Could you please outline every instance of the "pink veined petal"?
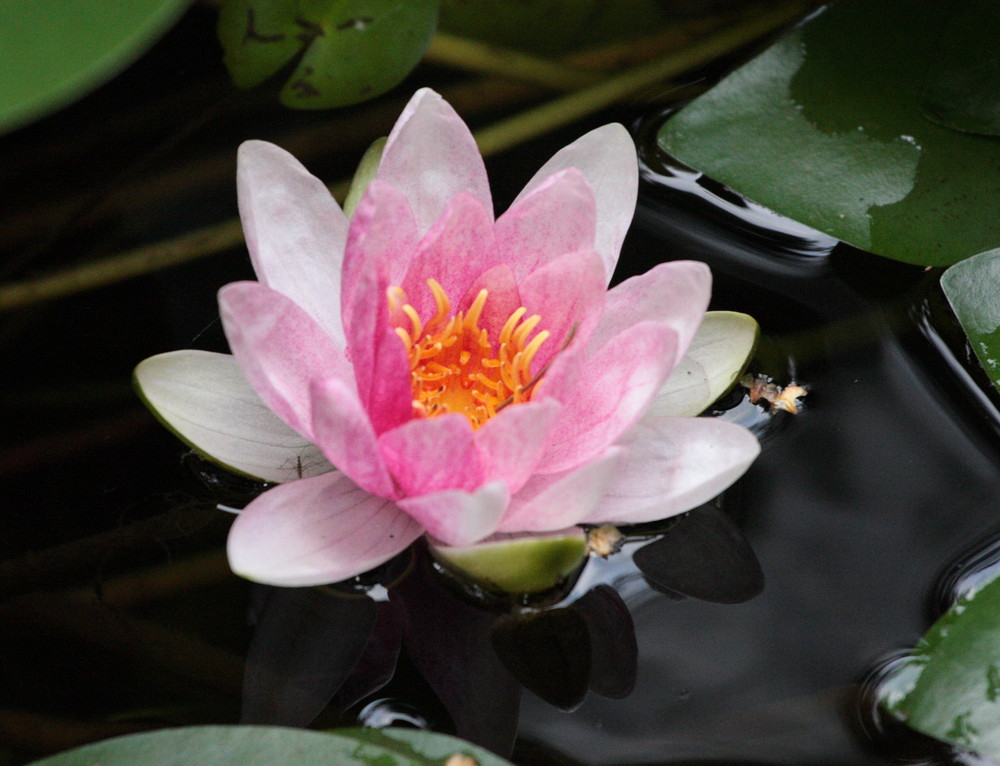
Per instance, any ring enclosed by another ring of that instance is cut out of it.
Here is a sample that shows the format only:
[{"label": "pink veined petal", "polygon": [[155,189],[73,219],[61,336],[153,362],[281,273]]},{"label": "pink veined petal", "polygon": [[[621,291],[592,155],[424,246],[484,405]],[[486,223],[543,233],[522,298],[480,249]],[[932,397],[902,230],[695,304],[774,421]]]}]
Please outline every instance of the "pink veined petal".
[{"label": "pink veined petal", "polygon": [[471,493],[459,490],[447,490],[433,494],[399,500],[399,506],[420,522],[431,536],[448,545],[469,545],[486,537],[494,532],[511,498],[504,482],[492,482]]},{"label": "pink veined petal", "polygon": [[505,482],[512,493],[517,492],[531,476],[548,442],[549,434],[562,408],[556,400],[550,399],[542,401],[522,403],[505,408],[474,433],[474,440],[483,459],[486,481],[501,480]]},{"label": "pink veined petal", "polygon": [[396,494],[392,479],[385,465],[374,429],[358,398],[353,386],[335,378],[314,382],[312,388],[313,408],[313,431],[315,440],[325,456],[342,472],[363,489],[375,495],[390,498]]},{"label": "pink veined petal", "polygon": [[642,322],[615,337],[584,362],[572,393],[561,397],[564,405],[563,413],[553,430],[549,447],[536,469],[541,473],[552,473],[571,469],[596,457],[642,416],[675,364],[677,338],[675,332],[663,323]]},{"label": "pink veined petal", "polygon": [[500,264],[489,269],[474,280],[459,303],[458,308],[464,311],[472,304],[481,289],[488,290],[488,297],[479,319],[479,326],[487,330],[490,338],[494,339],[498,338],[502,328],[513,312],[521,306],[520,294],[512,270],[505,264]]},{"label": "pink veined petal", "polygon": [[373,181],[355,212],[351,225],[345,258],[345,272],[343,296],[343,321],[346,334],[348,355],[354,367],[358,394],[376,432],[381,433],[407,421],[412,416],[412,399],[409,361],[404,344],[391,326],[387,298],[391,269],[401,256],[393,251],[408,252],[412,250],[415,233],[403,199],[390,187]]},{"label": "pink veined petal", "polygon": [[239,514],[230,532],[227,546],[230,563],[234,572],[249,579],[280,586],[301,587],[340,581],[374,568],[403,550],[423,533],[421,525],[392,502],[365,492],[338,471],[320,476],[292,481],[275,487],[256,499]]},{"label": "pink veined petal", "polygon": [[417,418],[381,435],[379,443],[386,464],[405,496],[423,495],[450,489],[472,491],[483,484],[483,464],[473,437],[472,427],[464,415],[453,413],[430,418]]},{"label": "pink veined petal", "polygon": [[653,320],[666,323],[678,333],[677,360],[682,359],[701,322],[710,300],[712,278],[708,265],[694,261],[676,261],[659,264],[649,271],[624,281],[608,291],[602,319],[589,342],[592,350],[598,348],[614,336],[641,321]]},{"label": "pink veined petal", "polygon": [[577,524],[594,514],[599,514],[605,490],[612,482],[613,475],[626,450],[613,445],[597,458],[573,470],[547,475],[536,475],[512,499],[509,509],[498,527],[499,532],[551,531]]},{"label": "pink veined petal", "polygon": [[[518,280],[522,280],[538,268],[563,254],[593,249],[596,235],[596,204],[593,192],[583,174],[575,168],[568,168],[552,175],[522,196],[496,222],[496,235],[500,261],[510,265]],[[602,262],[602,272],[607,270]]]},{"label": "pink veined petal", "polygon": [[247,380],[266,405],[294,429],[312,440],[312,409],[310,386],[313,380],[329,378],[351,381],[354,374],[344,355],[323,329],[301,308],[288,297],[256,282],[236,282],[223,287],[219,292],[220,313],[229,345]]},{"label": "pink veined petal", "polygon": [[309,314],[327,333],[337,347],[343,349],[345,342],[340,316],[340,288],[341,268],[348,227],[347,219],[325,185],[306,170],[291,154],[272,144],[261,141],[246,141],[239,148],[237,178],[239,208],[247,245],[255,271],[260,282],[289,297]]},{"label": "pink veined petal", "polygon": [[669,517],[689,510],[713,498],[741,477],[759,453],[760,446],[756,438],[742,426],[712,418],[678,418],[649,416],[640,421],[618,443],[626,449],[625,458],[614,476],[602,506],[584,520],[589,523],[615,522],[624,523],[640,523]]},{"label": "pink veined petal", "polygon": [[624,239],[634,214],[638,185],[638,164],[634,144],[627,130],[621,124],[609,124],[593,130],[559,151],[535,174],[515,201],[514,206],[552,175],[566,168],[577,168],[585,177],[594,194],[596,202],[596,231],[594,248],[604,259],[608,283],[613,274]]},{"label": "pink veined petal", "polygon": [[584,346],[600,320],[607,293],[601,258],[592,250],[564,255],[551,261],[534,272],[519,285],[522,304],[527,310],[526,316],[537,314],[542,318],[537,330],[548,330],[552,335],[539,347],[532,364],[534,374],[544,368],[552,358],[566,347],[568,342]]},{"label": "pink veined petal", "polygon": [[[389,284],[401,285],[411,262],[416,246],[420,239],[409,203],[403,193],[394,187],[376,178],[370,182],[351,220],[345,248],[341,300],[342,306],[349,307],[355,299],[359,299],[359,278],[370,269],[372,260],[378,265],[375,271],[382,270]],[[345,330],[349,319],[348,312],[344,311]]]},{"label": "pink veined petal", "polygon": [[462,193],[451,200],[443,213],[419,243],[402,286],[407,293],[411,304],[425,321],[435,314],[436,303],[427,285],[427,280],[433,278],[440,284],[453,304],[463,297],[473,282],[487,270],[498,264],[492,215],[480,202],[468,194]]},{"label": "pink veined petal", "polygon": [[426,232],[441,215],[450,201],[461,192],[474,196],[492,214],[492,200],[484,163],[471,132],[451,106],[432,90],[425,88],[415,93],[397,121],[387,140],[377,177],[387,181],[405,193],[410,202],[420,233]]}]

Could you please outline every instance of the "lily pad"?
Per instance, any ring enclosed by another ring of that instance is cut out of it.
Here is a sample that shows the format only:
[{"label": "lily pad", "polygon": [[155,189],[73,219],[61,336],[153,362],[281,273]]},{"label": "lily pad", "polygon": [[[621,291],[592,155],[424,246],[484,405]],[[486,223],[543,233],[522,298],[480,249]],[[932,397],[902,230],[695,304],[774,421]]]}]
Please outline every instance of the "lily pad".
[{"label": "lily pad", "polygon": [[962,13],[976,12],[976,22],[993,29],[1000,18],[1000,4],[965,0],[953,3],[905,0],[843,0],[791,33],[667,121],[660,134],[661,145],[674,156],[772,210],[876,254],[919,265],[948,265],[1000,244],[1000,143],[992,137],[959,132],[926,119],[922,108],[928,63],[938,58],[941,30]]},{"label": "lily pad", "polygon": [[468,756],[481,766],[510,766],[508,762],[483,749],[453,737],[426,731],[399,729],[343,729],[325,733],[277,727],[239,726],[205,726],[166,730],[114,738],[79,748],[34,762],[34,766],[92,766],[97,763],[118,764],[142,764],[146,766],[185,766],[196,763],[205,766],[239,764],[243,766],[274,766],[278,764],[294,764],[298,766],[328,766],[334,764],[365,766],[442,766],[455,754]]},{"label": "lily pad", "polygon": [[994,759],[1000,758],[1000,578],[961,600],[938,620],[921,640],[908,662],[901,666],[890,680],[887,689],[886,707],[914,729],[935,738]]},{"label": "lily pad", "polygon": [[948,269],[941,277],[941,286],[966,334],[981,365],[996,387],[1000,390],[1000,249],[994,249],[977,255]]},{"label": "lily pad", "polygon": [[528,537],[500,536],[469,546],[432,546],[431,551],[435,558],[446,566],[489,590],[515,594],[539,592],[553,588],[579,568],[587,553],[586,534],[577,527],[563,531]]},{"label": "lily pad", "polygon": [[3,87],[0,91],[0,133],[13,129],[81,97],[121,71],[170,28],[187,6],[190,0],[89,0],[85,2],[66,2],[62,0],[19,0],[0,4],[0,69],[3,73]]},{"label": "lily pad", "polygon": [[226,0],[220,12],[218,33],[225,52],[224,60],[237,87],[246,88],[258,85],[286,67],[295,67],[280,94],[281,103],[295,108],[314,109],[345,106],[376,97],[399,83],[420,61],[436,29],[439,0]]}]

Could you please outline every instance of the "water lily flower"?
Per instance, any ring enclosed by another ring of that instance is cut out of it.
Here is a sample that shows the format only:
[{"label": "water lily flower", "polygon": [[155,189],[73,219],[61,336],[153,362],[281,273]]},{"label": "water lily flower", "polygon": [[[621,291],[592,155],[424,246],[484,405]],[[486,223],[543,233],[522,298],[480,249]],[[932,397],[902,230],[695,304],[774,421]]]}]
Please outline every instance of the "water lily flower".
[{"label": "water lily flower", "polygon": [[[539,170],[505,213],[495,220],[484,162],[466,125],[438,93],[417,91],[387,139],[378,169],[349,218],[321,183],[288,153],[271,144],[252,140],[239,147],[238,204],[257,280],[228,284],[219,293],[220,312],[233,356],[188,350],[151,357],[135,371],[139,392],[160,418],[194,448],[232,469],[279,484],[252,501],[235,520],[227,547],[232,568],[240,575],[276,585],[301,586],[342,580],[381,564],[427,533],[437,545],[468,546],[498,535],[543,533],[583,524],[644,522],[680,513],[712,498],[742,474],[759,452],[757,440],[744,428],[712,418],[676,417],[689,407],[691,381],[670,376],[690,348],[709,302],[711,273],[701,262],[667,262],[607,290],[638,196],[637,160],[630,136],[621,125],[601,126],[560,151]],[[724,373],[732,384],[739,368]]]}]

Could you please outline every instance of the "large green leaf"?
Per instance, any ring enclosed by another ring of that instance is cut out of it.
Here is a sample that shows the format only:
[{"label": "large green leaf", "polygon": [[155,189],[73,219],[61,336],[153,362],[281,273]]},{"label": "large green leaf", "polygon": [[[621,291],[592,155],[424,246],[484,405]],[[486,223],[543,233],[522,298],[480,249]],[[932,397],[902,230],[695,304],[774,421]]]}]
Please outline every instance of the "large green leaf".
[{"label": "large green leaf", "polygon": [[[765,206],[864,249],[899,260],[924,265],[947,265],[1000,244],[1000,142],[992,137],[959,132],[928,120],[922,109],[929,62],[940,59],[941,31],[958,15],[976,11],[976,21],[987,28],[1000,29],[1000,4],[970,0],[942,3],[937,0],[843,0],[780,41],[666,122],[659,139],[667,152]],[[995,56],[995,44],[980,55]]]},{"label": "large green leaf", "polygon": [[206,726],[165,730],[116,738],[85,746],[35,762],[33,766],[93,766],[97,764],[141,764],[145,766],[229,766],[275,766],[281,764],[300,766],[373,766],[442,766],[455,754],[470,756],[480,766],[509,766],[508,762],[483,749],[453,737],[426,731],[399,729],[344,729],[326,733],[279,727],[233,726]]},{"label": "large green leaf", "polygon": [[218,32],[225,52],[225,62],[237,86],[245,88],[259,84],[287,66],[295,65],[280,95],[282,103],[297,108],[329,108],[352,104],[380,95],[400,82],[418,64],[436,29],[439,0],[226,0],[221,9]]},{"label": "large green leaf", "polygon": [[941,285],[982,366],[995,385],[1000,389],[1000,248],[979,254],[951,267],[942,275]]},{"label": "large green leaf", "polygon": [[1000,758],[1000,578],[961,600],[938,620],[923,638],[909,659],[889,681],[886,706],[914,729],[936,738],[993,758]]},{"label": "large green leaf", "polygon": [[125,67],[169,28],[188,4],[188,0],[10,0],[0,3],[0,69],[3,85],[0,89],[0,132],[8,131],[83,96]]}]

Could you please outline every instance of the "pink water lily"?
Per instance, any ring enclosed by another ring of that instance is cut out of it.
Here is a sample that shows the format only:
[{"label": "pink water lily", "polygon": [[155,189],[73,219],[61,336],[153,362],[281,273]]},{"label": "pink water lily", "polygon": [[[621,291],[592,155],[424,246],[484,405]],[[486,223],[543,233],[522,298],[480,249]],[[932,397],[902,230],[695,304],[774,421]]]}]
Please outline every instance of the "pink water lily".
[{"label": "pink water lily", "polygon": [[282,585],[307,585],[341,580],[380,564],[426,533],[439,544],[465,546],[499,533],[536,533],[595,523],[640,523],[683,512],[713,497],[743,473],[759,451],[756,439],[740,427],[714,419],[672,417],[654,404],[670,393],[663,385],[690,345],[709,302],[709,268],[697,262],[669,262],[607,290],[637,199],[637,166],[633,142],[620,124],[598,128],[557,153],[530,181],[506,213],[495,220],[485,168],[470,131],[440,95],[423,89],[412,98],[388,138],[376,175],[349,219],[322,185],[289,154],[269,143],[251,141],[239,148],[239,208],[257,280],[229,284],[218,293],[222,318],[233,356],[186,350],[151,358],[136,371],[140,390],[163,420],[196,448],[237,470],[281,484],[260,495],[236,518],[228,542],[233,571],[252,579]]}]

